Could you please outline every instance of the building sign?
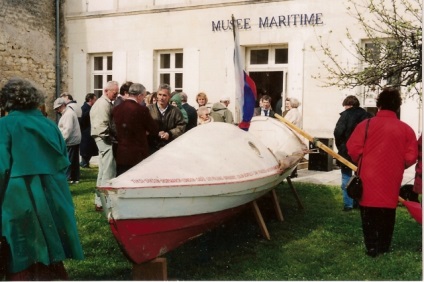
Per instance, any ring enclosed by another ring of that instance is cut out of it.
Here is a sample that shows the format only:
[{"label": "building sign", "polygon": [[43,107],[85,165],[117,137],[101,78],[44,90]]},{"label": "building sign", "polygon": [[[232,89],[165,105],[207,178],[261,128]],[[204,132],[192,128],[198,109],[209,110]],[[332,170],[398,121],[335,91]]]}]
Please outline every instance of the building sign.
[{"label": "building sign", "polygon": [[[310,26],[323,25],[322,13],[313,13],[311,14],[298,14],[284,15],[268,17],[259,17],[257,23],[255,23],[260,29],[271,28],[294,27]],[[221,31],[232,30],[232,20],[220,20],[216,21],[212,21],[212,31]],[[252,29],[252,24],[250,18],[244,18],[240,19],[236,19],[235,25],[237,25],[239,29],[244,29],[248,30]]]}]

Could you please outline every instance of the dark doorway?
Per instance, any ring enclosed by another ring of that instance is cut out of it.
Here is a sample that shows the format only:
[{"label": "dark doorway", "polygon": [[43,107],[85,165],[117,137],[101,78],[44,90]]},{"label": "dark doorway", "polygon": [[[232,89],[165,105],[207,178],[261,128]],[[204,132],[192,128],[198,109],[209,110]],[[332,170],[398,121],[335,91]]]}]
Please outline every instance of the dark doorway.
[{"label": "dark doorway", "polygon": [[275,111],[275,106],[277,102],[281,97],[283,86],[283,79],[284,71],[272,71],[268,72],[266,71],[264,72],[250,72],[249,75],[252,78],[256,85],[258,97],[256,104],[256,106],[259,106],[259,99],[264,95],[269,95],[272,99],[271,105]]}]

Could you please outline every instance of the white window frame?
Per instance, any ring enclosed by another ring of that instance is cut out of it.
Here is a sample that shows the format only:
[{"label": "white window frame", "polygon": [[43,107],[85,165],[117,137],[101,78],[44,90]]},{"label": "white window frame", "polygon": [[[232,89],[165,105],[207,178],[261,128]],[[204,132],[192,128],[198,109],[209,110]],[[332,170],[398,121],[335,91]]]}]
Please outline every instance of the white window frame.
[{"label": "white window frame", "polygon": [[[156,51],[156,71],[157,69],[156,81],[158,85],[163,83],[160,78],[162,74],[170,74],[170,79],[169,84],[171,87],[172,91],[176,91],[179,92],[183,91],[184,85],[184,53],[182,49],[174,49],[172,50],[164,50]],[[161,55],[165,54],[170,54],[170,68],[161,68]],[[182,68],[176,68],[175,63],[176,54],[182,54],[183,57],[182,60],[183,65]],[[181,87],[176,87],[176,74],[181,74],[182,76]]]},{"label": "white window frame", "polygon": [[[113,80],[113,75],[112,77],[113,69],[113,58],[112,53],[103,53],[99,54],[91,54],[90,59],[90,71],[91,69],[90,77],[90,81],[92,92],[96,94],[99,98],[102,95],[104,87],[106,86],[107,82]],[[95,63],[94,64],[95,58],[99,57],[103,58],[102,59],[102,70],[96,70],[94,69]],[[95,76],[102,76],[102,83],[101,88],[95,88]],[[112,58],[112,69],[107,70],[108,64],[108,58]]]}]

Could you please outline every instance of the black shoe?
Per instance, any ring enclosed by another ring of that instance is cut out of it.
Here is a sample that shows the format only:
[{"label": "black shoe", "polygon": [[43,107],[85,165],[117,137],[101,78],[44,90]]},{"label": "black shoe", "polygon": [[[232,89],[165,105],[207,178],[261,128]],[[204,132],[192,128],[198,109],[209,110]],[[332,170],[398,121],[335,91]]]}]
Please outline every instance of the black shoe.
[{"label": "black shoe", "polygon": [[359,208],[359,204],[357,200],[354,200],[353,203],[353,207],[354,209],[358,209]]},{"label": "black shoe", "polygon": [[389,253],[390,251],[390,247],[386,247],[384,248],[379,248],[378,253],[381,254]]},{"label": "black shoe", "polygon": [[345,212],[349,212],[353,210],[353,208],[348,207],[344,207],[343,210]]},{"label": "black shoe", "polygon": [[372,248],[368,250],[367,250],[366,254],[371,257],[375,258],[378,254],[377,249],[373,248]]}]

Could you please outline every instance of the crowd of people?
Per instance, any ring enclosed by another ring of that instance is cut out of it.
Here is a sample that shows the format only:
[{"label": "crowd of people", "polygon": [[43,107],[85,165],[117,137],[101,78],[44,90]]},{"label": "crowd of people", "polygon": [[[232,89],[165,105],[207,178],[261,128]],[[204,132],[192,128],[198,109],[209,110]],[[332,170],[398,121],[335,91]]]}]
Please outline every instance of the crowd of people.
[{"label": "crowd of people", "polygon": [[[39,110],[44,104],[44,95],[32,82],[14,77],[0,90],[0,107],[9,114],[0,119],[0,174],[2,202],[1,212],[2,218],[1,233],[7,240],[11,252],[6,280],[67,280],[67,274],[62,262],[65,258],[84,259],[76,224],[74,207],[68,184],[78,184],[80,179],[80,167],[89,167],[91,157],[98,155],[98,173],[96,186],[104,186],[111,179],[124,173],[152,154],[194,127],[213,122],[223,122],[234,124],[233,114],[228,108],[231,98],[223,96],[218,102],[211,104],[203,91],[196,96],[197,108],[187,104],[187,94],[183,92],[172,92],[169,84],[161,84],[154,93],[149,93],[141,83],[126,82],[120,86],[117,81],[108,81],[100,98],[91,92],[86,95],[84,104],[80,109],[70,93],[64,93],[54,101],[53,108],[60,118],[57,124],[50,120]],[[358,99],[354,96],[349,96],[341,103],[345,109],[340,115],[334,133],[339,154],[355,164],[361,159],[361,174],[364,190],[362,199],[357,203],[360,209],[366,253],[373,257],[389,251],[394,227],[399,190],[404,169],[415,164],[417,173],[414,192],[422,193],[421,138],[417,141],[414,131],[397,117],[401,102],[399,90],[388,88],[382,91],[377,99],[378,113],[373,117],[360,107]],[[282,100],[278,102],[280,108],[272,110],[270,95],[263,95],[254,111],[255,116],[275,117],[279,113],[298,127],[302,128],[302,116],[298,109],[300,102],[295,98],[286,98],[283,109]],[[342,186],[344,210],[351,211],[355,205],[346,193],[346,183],[352,174],[352,169],[342,166]],[[96,212],[103,209],[101,199],[95,194],[94,204]],[[27,153],[30,146],[31,154]]]}]

